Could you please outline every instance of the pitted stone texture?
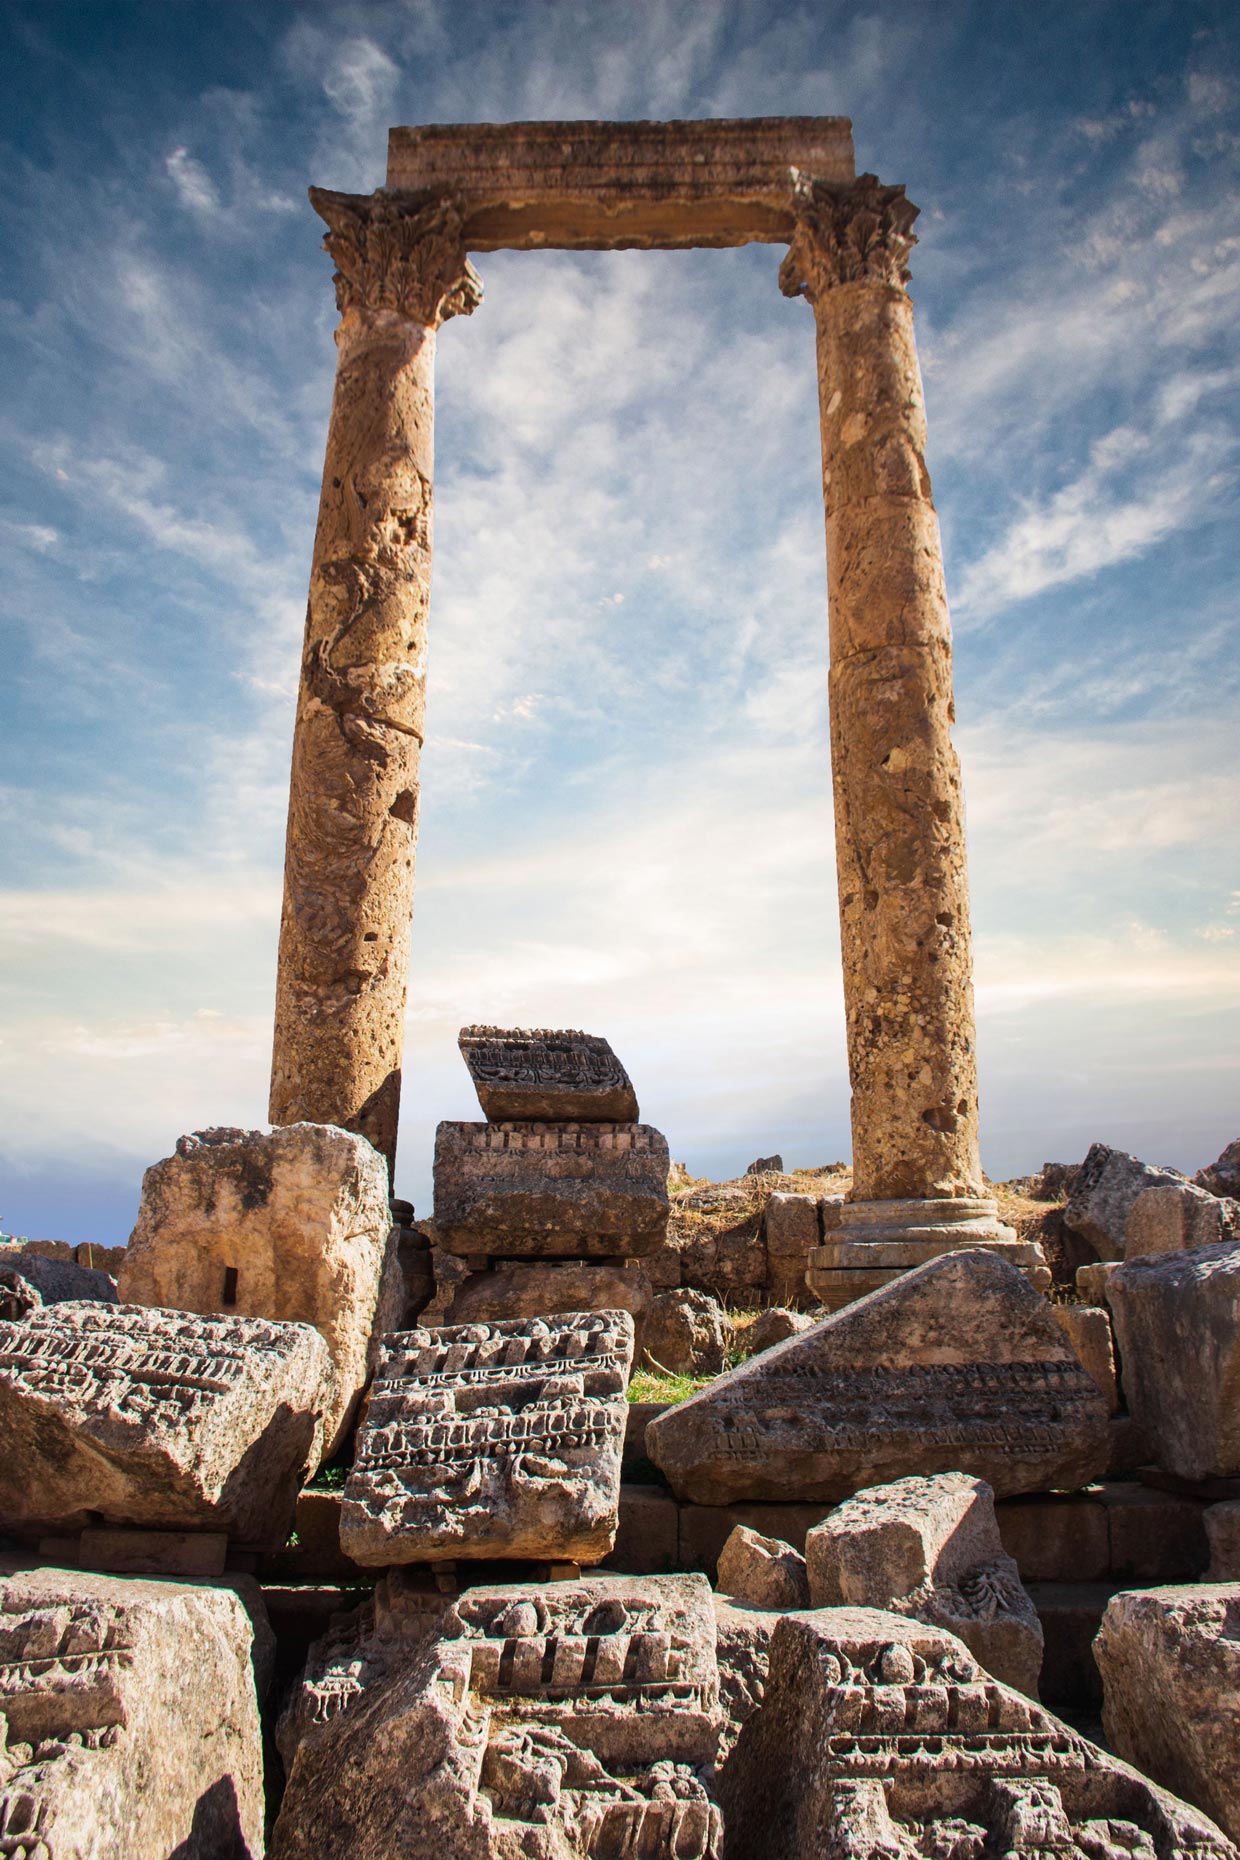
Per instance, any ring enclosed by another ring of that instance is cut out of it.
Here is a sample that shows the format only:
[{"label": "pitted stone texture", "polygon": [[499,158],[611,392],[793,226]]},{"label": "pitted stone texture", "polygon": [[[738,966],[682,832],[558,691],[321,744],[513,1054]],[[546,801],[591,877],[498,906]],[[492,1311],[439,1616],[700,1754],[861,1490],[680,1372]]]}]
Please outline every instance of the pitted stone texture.
[{"label": "pitted stone texture", "polygon": [[737,1499],[839,1500],[864,1487],[915,1473],[964,1471],[986,1479],[999,1496],[1051,1486],[1073,1488],[1102,1475],[1109,1454],[1105,1403],[1041,1299],[1018,1271],[984,1250],[966,1250],[931,1262],[745,1364],[657,1418],[647,1429],[647,1449],[681,1498],[715,1506]]},{"label": "pitted stone texture", "polygon": [[[399,1625],[395,1635],[412,1646],[398,1658],[360,1637],[352,1657],[338,1635],[333,1667],[311,1661],[319,1701],[297,1709],[309,1729],[295,1745],[287,1718],[281,1743],[293,1759],[270,1854],[279,1860],[491,1860],[605,1860],[627,1854],[650,1860],[717,1860],[721,1830],[709,1783],[718,1737],[718,1678],[711,1593],[703,1577],[612,1577],[531,1588],[521,1585],[471,1588],[454,1603],[429,1641]],[[387,1603],[380,1594],[374,1608],[374,1629]]]},{"label": "pitted stone texture", "polygon": [[567,1121],[638,1122],[639,1108],[630,1079],[606,1039],[574,1030],[505,1030],[488,1026],[471,1026],[461,1030],[459,1044],[487,1122],[534,1120]]},{"label": "pitted stone texture", "polygon": [[993,1490],[984,1482],[955,1472],[924,1478],[909,1478],[858,1493],[807,1534],[806,1551],[810,1594],[815,1607],[859,1606],[886,1609],[945,1629],[959,1636],[994,1677],[1036,1698],[1044,1635],[1034,1607],[1023,1587],[1015,1561],[1003,1548],[995,1515]]},{"label": "pitted stone texture", "polygon": [[232,1860],[258,1860],[263,1852],[262,1740],[252,1667],[253,1629],[242,1602],[229,1589],[124,1579],[56,1569],[27,1569],[0,1563],[0,1852],[14,1860]]},{"label": "pitted stone texture", "polygon": [[1185,1186],[1187,1179],[1177,1171],[1145,1164],[1133,1156],[1095,1142],[1077,1172],[1064,1211],[1065,1225],[1088,1241],[1101,1261],[1121,1259],[1125,1254],[1125,1234],[1129,1212],[1140,1193],[1154,1186]]},{"label": "pitted stone texture", "polygon": [[648,1277],[640,1267],[535,1261],[503,1264],[490,1271],[469,1274],[458,1287],[443,1321],[450,1325],[534,1317],[548,1317],[558,1313],[623,1309],[629,1311],[639,1335],[654,1294]]},{"label": "pitted stone texture", "polygon": [[[20,1316],[15,1304],[25,1297],[29,1302],[29,1309],[61,1302],[86,1300],[107,1303],[118,1302],[115,1281],[104,1271],[42,1256],[20,1245],[1,1245],[0,1250],[0,1300],[12,1305],[5,1315]],[[32,1289],[35,1297],[22,1290],[23,1285]]]},{"label": "pitted stone texture", "polygon": [[1195,1184],[1216,1195],[1240,1199],[1240,1137],[1226,1146],[1214,1163],[1200,1170],[1193,1179]]},{"label": "pitted stone texture", "polygon": [[1106,1295],[1113,1319],[1127,1407],[1149,1442],[1158,1466],[1189,1480],[1240,1475],[1240,1244],[1149,1256],[1119,1265],[1107,1276]]},{"label": "pitted stone texture", "polygon": [[1215,1583],[1128,1591],[1115,1596],[1108,1605],[1093,1649],[1104,1683],[1103,1723],[1107,1739],[1118,1755],[1211,1815],[1234,1840],[1240,1839],[1240,1585]]},{"label": "pitted stone texture", "polygon": [[740,1339],[749,1355],[756,1355],[791,1337],[803,1335],[821,1319],[810,1313],[798,1313],[774,1305],[763,1311],[741,1334]]},{"label": "pitted stone texture", "polygon": [[1240,1500],[1220,1502],[1204,1509],[1203,1518],[1210,1550],[1210,1561],[1205,1580],[1212,1583],[1240,1581]]},{"label": "pitted stone texture", "polygon": [[1125,1223],[1123,1257],[1127,1260],[1152,1254],[1197,1249],[1201,1247],[1240,1241],[1240,1204],[1229,1198],[1221,1198],[1187,1182],[1170,1186],[1158,1186],[1142,1190],[1130,1206]]},{"label": "pitted stone texture", "polygon": [[642,1337],[642,1360],[654,1367],[675,1375],[714,1376],[722,1371],[732,1331],[720,1302],[705,1292],[679,1288],[656,1295],[645,1320]]},{"label": "pitted stone texture", "polygon": [[1120,1404],[1111,1320],[1106,1309],[1087,1305],[1056,1305],[1051,1306],[1052,1313],[1087,1372],[1095,1382],[1107,1403],[1108,1413],[1113,1416],[1119,1412]]},{"label": "pitted stone texture", "polygon": [[431,578],[434,354],[439,323],[475,308],[482,291],[466,255],[453,202],[352,197],[314,189],[312,202],[329,227],[325,244],[337,266],[338,359],[314,547],[293,747],[269,1116],[274,1124],[314,1121],[358,1131],[394,1162],[412,905],[426,675],[426,622]]},{"label": "pitted stone texture", "polygon": [[447,192],[460,200],[470,249],[563,247],[597,249],[740,245],[753,240],[786,241],[794,226],[788,174],[794,169],[846,182],[854,173],[851,126],[846,118],[795,117],[732,120],[474,123],[393,128],[389,134],[387,188]]},{"label": "pitted stone texture", "polygon": [[886,1860],[933,1860],[934,1856],[1006,1855],[1012,1860],[1044,1860],[1049,1852],[1098,1860],[1177,1860],[1187,1851],[1212,1860],[1234,1860],[1235,1848],[1212,1822],[1078,1735],[1044,1709],[983,1673],[963,1643],[948,1633],[875,1610],[856,1609],[781,1618],[772,1637],[763,1702],[749,1717],[719,1778],[731,1860],[804,1860],[808,1857],[884,1856]]},{"label": "pitted stone texture", "polygon": [[820,1243],[820,1222],[818,1202],[812,1195],[776,1191],[767,1198],[764,1216],[764,1232],[768,1264],[768,1281],[778,1296],[790,1299],[805,1294],[805,1276],[810,1254]]},{"label": "pitted stone texture", "polygon": [[841,190],[798,176],[793,189],[798,224],[779,278],[786,295],[806,294],[816,317],[829,599],[831,740],[842,951],[852,1100],[854,1200],[985,1196],[977,1139],[977,1088],[963,798],[951,730],[953,709],[950,631],[939,532],[925,461],[926,426],[910,299],[904,289],[915,209],[896,189],[865,176]]},{"label": "pitted stone texture", "polygon": [[666,1139],[650,1126],[634,1123],[540,1123],[527,1121],[496,1124],[445,1122],[437,1127],[434,1169],[435,1223],[440,1244],[454,1251],[512,1257],[580,1257],[639,1256],[660,1246],[667,1235],[669,1154]]},{"label": "pitted stone texture", "polygon": [[68,1302],[34,1311],[25,1320],[0,1325],[0,1514],[7,1528],[31,1537],[101,1522],[157,1529],[221,1530],[243,1543],[276,1547],[286,1540],[304,1475],[317,1463],[324,1387],[330,1382],[330,1362],[322,1339],[311,1327],[239,1318],[205,1318],[179,1311]]},{"label": "pitted stone texture", "polygon": [[945,1198],[874,1202],[844,1202],[838,1228],[810,1253],[806,1280],[812,1292],[828,1310],[837,1310],[933,1258],[970,1246],[982,1246],[1021,1270],[1036,1290],[1047,1291],[1052,1277],[1039,1242],[1019,1239],[1012,1228],[998,1218],[997,1202],[989,1198]]},{"label": "pitted stone texture", "polygon": [[367,1355],[373,1327],[381,1322],[385,1274],[399,1290],[385,1161],[365,1138],[327,1125],[293,1124],[269,1132],[216,1128],[179,1139],[175,1154],[146,1170],[139,1214],[122,1269],[119,1294],[127,1302],[207,1313],[227,1313],[313,1324],[327,1342],[335,1373],[325,1399],[323,1452],[332,1453],[346,1430],[367,1375]]},{"label": "pitted stone texture", "polygon": [[717,1586],[725,1594],[745,1605],[782,1610],[805,1608],[811,1604],[805,1557],[787,1543],[765,1536],[742,1525],[732,1529],[718,1560]]},{"label": "pitted stone texture", "polygon": [[358,1563],[372,1565],[503,1556],[597,1562],[612,1548],[617,1528],[621,1463],[627,1415],[626,1391],[633,1350],[633,1322],[627,1311],[415,1330],[384,1339],[344,1495],[340,1530],[342,1550]]}]

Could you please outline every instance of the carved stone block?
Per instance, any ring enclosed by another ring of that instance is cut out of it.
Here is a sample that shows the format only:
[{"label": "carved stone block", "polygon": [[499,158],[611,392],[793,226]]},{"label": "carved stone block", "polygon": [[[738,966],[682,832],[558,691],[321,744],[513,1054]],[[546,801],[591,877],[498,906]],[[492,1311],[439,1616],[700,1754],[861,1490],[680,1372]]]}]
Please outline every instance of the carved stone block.
[{"label": "carved stone block", "polygon": [[472,1274],[459,1285],[444,1321],[450,1325],[532,1317],[546,1317],[557,1313],[623,1309],[631,1313],[639,1335],[653,1296],[649,1278],[640,1267],[551,1261],[509,1262],[489,1271]]},{"label": "carved stone block", "polygon": [[264,1816],[262,1742],[252,1661],[254,1631],[243,1604],[231,1590],[0,1564],[0,1723],[7,1718],[7,1739],[0,1764],[0,1852],[17,1860],[221,1860],[257,1860],[263,1852]]},{"label": "carved stone block", "polygon": [[620,1476],[627,1411],[626,1391],[633,1350],[633,1320],[626,1311],[415,1330],[384,1339],[342,1506],[341,1547],[355,1562],[374,1565],[492,1557],[569,1559],[593,1564],[610,1551],[617,1530]]},{"label": "carved stone block", "polygon": [[1235,1840],[1240,1835],[1240,1584],[1220,1583],[1128,1591],[1115,1596],[1108,1605],[1094,1648],[1104,1685],[1103,1721],[1108,1742],[1119,1754],[1164,1785],[1201,1804]]},{"label": "carved stone block", "polygon": [[810,1593],[805,1558],[786,1542],[765,1536],[739,1524],[732,1530],[718,1559],[718,1586],[723,1593],[741,1603],[757,1607],[789,1610],[809,1607]]},{"label": "carved stone block", "polygon": [[718,1679],[711,1593],[703,1577],[609,1577],[553,1584],[539,1591],[520,1585],[471,1588],[444,1612],[410,1594],[397,1576],[384,1579],[371,1605],[313,1649],[303,1686],[286,1711],[279,1738],[290,1777],[270,1852],[276,1860],[448,1860],[503,1860],[515,1854],[572,1860],[639,1854],[643,1860],[714,1860],[720,1845],[720,1817],[710,1789],[718,1726]]},{"label": "carved stone block", "polygon": [[640,1113],[630,1078],[605,1038],[573,1030],[505,1030],[488,1026],[462,1028],[458,1043],[488,1122],[535,1120],[637,1122]]},{"label": "carved stone block", "polygon": [[648,1451],[680,1497],[711,1506],[741,1499],[838,1500],[865,1486],[916,1473],[964,1471],[986,1479],[997,1494],[1084,1485],[1104,1472],[1108,1455],[1106,1404],[1041,1298],[1016,1269],[986,1250],[971,1249],[937,1258],[748,1362],[657,1418],[647,1430]]},{"label": "carved stone block", "polygon": [[324,1389],[330,1385],[331,1365],[323,1339],[308,1326],[239,1318],[204,1318],[186,1312],[66,1301],[0,1326],[0,1512],[7,1529],[34,1537],[102,1522],[156,1529],[221,1530],[242,1543],[278,1545],[286,1539],[306,1469],[317,1463]]},{"label": "carved stone block", "polygon": [[958,1635],[993,1676],[1036,1698],[1044,1638],[1035,1609],[1022,1585],[1016,1563],[1001,1544],[991,1488],[983,1481],[958,1472],[912,1478],[862,1491],[836,1509],[806,1536],[809,1593],[817,1607],[859,1606],[881,1608],[944,1628]]},{"label": "carved stone block", "polygon": [[1240,1370],[1240,1245],[1232,1244],[1194,1251],[1156,1254],[1123,1263],[1108,1275],[1106,1293],[1113,1320],[1127,1406],[1149,1440],[1157,1463],[1166,1470],[1193,1481],[1240,1474],[1240,1407],[1234,1394]]},{"label": "carved stone block", "polygon": [[805,1856],[885,1856],[887,1860],[1003,1855],[1009,1860],[1045,1860],[1048,1853],[1102,1860],[1177,1860],[1188,1851],[1204,1860],[1234,1860],[1235,1848],[1208,1819],[1088,1742],[1032,1701],[989,1677],[954,1635],[876,1610],[857,1609],[780,1619],[772,1637],[763,1701],[751,1712],[720,1775],[719,1790],[727,1825],[729,1860],[805,1860]]},{"label": "carved stone block", "polygon": [[118,1284],[124,1302],[313,1324],[328,1344],[335,1375],[326,1397],[323,1446],[328,1455],[338,1445],[366,1379],[371,1328],[383,1326],[381,1298],[393,1235],[386,1162],[365,1138],[330,1125],[299,1123],[271,1130],[211,1129],[178,1139],[176,1153],[146,1170],[137,1224],[129,1243]]},{"label": "carved stone block", "polygon": [[660,1247],[666,1236],[669,1210],[667,1183],[669,1156],[666,1139],[652,1127],[637,1123],[524,1122],[490,1124],[443,1122],[437,1129],[434,1169],[435,1221],[439,1243],[455,1252],[517,1257],[598,1257],[639,1256]]}]

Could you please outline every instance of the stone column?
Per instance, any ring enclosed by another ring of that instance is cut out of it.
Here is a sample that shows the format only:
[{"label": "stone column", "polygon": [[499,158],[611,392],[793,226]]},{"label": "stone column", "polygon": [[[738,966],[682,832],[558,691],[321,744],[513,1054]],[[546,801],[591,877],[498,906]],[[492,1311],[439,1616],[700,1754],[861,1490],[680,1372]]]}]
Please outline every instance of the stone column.
[{"label": "stone column", "polygon": [[977,1089],[964,819],[959,767],[952,743],[951,638],[938,528],[925,461],[926,426],[907,280],[915,209],[903,192],[868,175],[841,189],[797,177],[797,227],[779,277],[784,294],[807,296],[816,318],[830,614],[830,700],[836,849],[852,1107],[854,1184],[837,1237],[817,1252],[811,1268],[832,1278],[816,1290],[854,1295],[926,1258],[964,1243],[1010,1246],[1016,1240],[986,1193],[978,1150]]},{"label": "stone column", "polygon": [[420,195],[349,196],[312,189],[311,202],[329,228],[324,244],[336,264],[338,361],[313,557],[292,761],[270,1105],[271,1122],[320,1121],[360,1132],[394,1163],[412,904],[431,560],[433,372],[437,328],[448,317],[475,309],[482,289],[463,252],[460,213],[449,199]]}]

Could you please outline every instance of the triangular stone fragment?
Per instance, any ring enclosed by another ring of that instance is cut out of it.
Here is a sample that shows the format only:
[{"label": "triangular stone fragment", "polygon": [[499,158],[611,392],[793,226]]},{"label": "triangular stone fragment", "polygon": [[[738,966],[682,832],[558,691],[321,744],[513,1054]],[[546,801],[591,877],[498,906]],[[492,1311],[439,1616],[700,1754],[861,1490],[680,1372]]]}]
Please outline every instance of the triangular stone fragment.
[{"label": "triangular stone fragment", "polygon": [[647,1428],[647,1450],[681,1498],[706,1505],[755,1500],[835,1501],[861,1488],[913,1474],[961,1471],[986,1479],[998,1495],[1084,1485],[1104,1472],[1108,1455],[1106,1404],[1041,1297],[1014,1267],[983,1249],[969,1249],[933,1260],[747,1363],[660,1416]]}]

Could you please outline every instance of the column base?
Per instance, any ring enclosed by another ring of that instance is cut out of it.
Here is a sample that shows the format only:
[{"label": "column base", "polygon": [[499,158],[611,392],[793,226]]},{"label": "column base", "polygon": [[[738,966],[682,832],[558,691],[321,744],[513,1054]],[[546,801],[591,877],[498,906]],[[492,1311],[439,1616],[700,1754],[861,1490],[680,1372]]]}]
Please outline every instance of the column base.
[{"label": "column base", "polygon": [[811,1291],[829,1311],[836,1311],[919,1265],[963,1247],[977,1246],[996,1253],[1023,1272],[1037,1291],[1048,1291],[1052,1279],[1040,1243],[1020,1240],[1013,1229],[999,1219],[997,1202],[984,1198],[894,1200],[844,1203],[840,1210],[839,1228],[823,1245],[809,1252],[806,1279]]}]

